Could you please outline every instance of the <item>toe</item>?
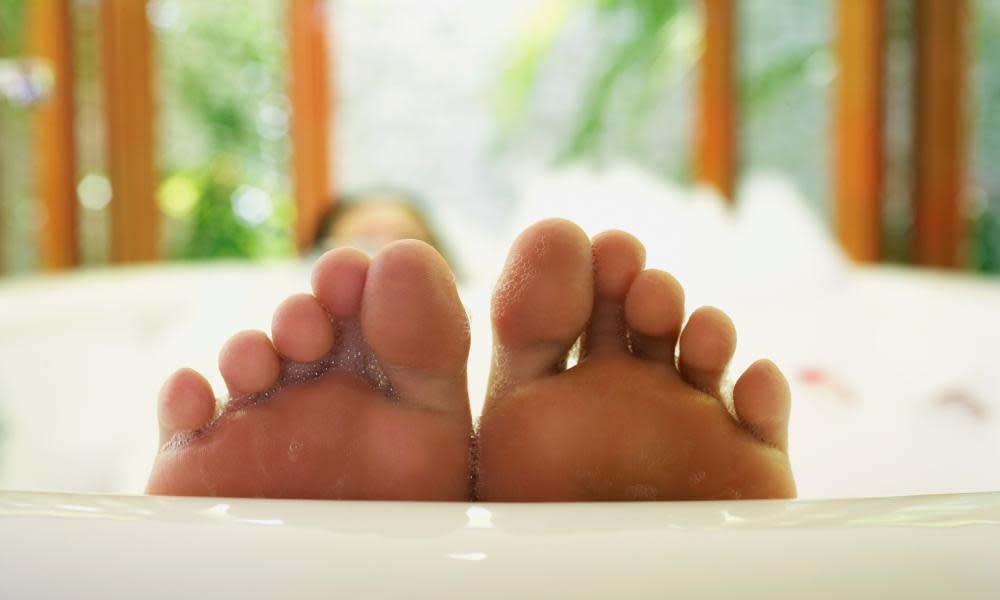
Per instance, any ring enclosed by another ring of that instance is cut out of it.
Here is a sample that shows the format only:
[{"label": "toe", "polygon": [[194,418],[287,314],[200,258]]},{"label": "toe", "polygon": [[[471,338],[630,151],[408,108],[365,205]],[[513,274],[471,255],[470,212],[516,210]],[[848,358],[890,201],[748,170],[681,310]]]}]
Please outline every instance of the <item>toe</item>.
[{"label": "toe", "polygon": [[677,280],[665,272],[656,270],[645,270],[637,276],[628,292],[625,302],[625,319],[630,331],[633,351],[640,356],[674,365],[675,349],[680,332],[684,313],[684,290]]},{"label": "toe", "polygon": [[735,352],[736,338],[735,328],[728,316],[720,310],[712,307],[702,307],[692,314],[680,338],[680,352],[679,361],[680,371],[685,380],[693,386],[718,397],[722,377],[729,362]]},{"label": "toe", "polygon": [[400,387],[404,397],[433,408],[468,410],[465,373],[470,341],[468,319],[458,296],[453,276],[444,258],[428,244],[414,240],[403,240],[387,246],[373,260],[368,272],[361,309],[361,325],[364,336],[383,368],[387,369],[394,386]]},{"label": "toe", "polygon": [[773,362],[766,360],[760,360],[750,366],[738,380],[733,391],[733,396],[736,413],[742,423],[763,441],[787,453],[787,435],[791,398],[789,386],[784,376]]},{"label": "toe", "polygon": [[207,380],[194,370],[188,369],[181,369],[169,377],[161,389],[158,405],[158,418],[160,429],[160,444],[166,443],[176,432],[195,430],[206,424],[213,417],[215,410],[215,401],[211,387]]},{"label": "toe", "polygon": [[259,331],[245,331],[234,335],[224,346],[219,355],[219,368],[231,396],[254,393],[266,390],[276,383],[280,370],[280,360],[266,334]]},{"label": "toe", "polygon": [[492,304],[495,351],[490,387],[492,395],[499,394],[501,390],[556,371],[583,330],[590,316],[593,304],[593,273],[591,244],[586,234],[575,224],[564,220],[547,220],[534,225],[521,234],[514,243],[494,293]]},{"label": "toe", "polygon": [[623,305],[626,295],[638,274],[642,271],[645,261],[645,249],[639,241],[629,234],[619,231],[609,231],[596,236],[593,241],[594,299],[592,314],[581,349],[581,357],[626,351],[628,346]]},{"label": "toe", "polygon": [[347,248],[338,248],[323,255],[314,266],[312,274],[312,285],[315,296],[331,315],[342,318],[357,316],[359,312],[369,264],[369,259],[365,254],[355,249]]},{"label": "toe", "polygon": [[334,328],[330,317],[314,296],[304,294],[288,297],[276,310],[272,322],[272,337],[275,347],[281,356],[297,362],[314,362],[329,353],[334,343]]}]

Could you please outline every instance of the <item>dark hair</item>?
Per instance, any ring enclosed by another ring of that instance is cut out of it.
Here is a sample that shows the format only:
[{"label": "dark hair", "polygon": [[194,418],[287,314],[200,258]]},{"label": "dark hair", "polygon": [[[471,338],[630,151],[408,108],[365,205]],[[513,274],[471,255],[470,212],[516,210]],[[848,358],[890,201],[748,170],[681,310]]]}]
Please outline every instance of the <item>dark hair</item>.
[{"label": "dark hair", "polygon": [[432,246],[451,264],[449,254],[426,216],[426,204],[421,197],[408,190],[390,186],[379,186],[339,195],[330,203],[318,221],[313,238],[313,249],[322,249],[323,244],[338,222],[352,210],[371,200],[395,200],[423,228],[427,235],[427,242]]}]

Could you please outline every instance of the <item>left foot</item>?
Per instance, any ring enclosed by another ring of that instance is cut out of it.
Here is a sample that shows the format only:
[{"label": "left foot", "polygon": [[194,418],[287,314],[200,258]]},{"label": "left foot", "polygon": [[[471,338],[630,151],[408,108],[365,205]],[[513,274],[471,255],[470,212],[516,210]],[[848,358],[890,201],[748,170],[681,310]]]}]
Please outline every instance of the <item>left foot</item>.
[{"label": "left foot", "polygon": [[[644,269],[644,248],[637,240],[621,232],[608,232],[591,241],[576,225],[553,219],[530,227],[515,243],[493,300],[495,350],[490,387],[479,429],[478,498],[485,501],[692,500],[748,498],[792,498],[796,492],[787,454],[787,428],[790,400],[787,382],[771,361],[758,361],[735,383],[733,412],[728,411],[720,395],[721,379],[735,348],[735,330],[727,315],[713,308],[695,310],[682,334],[683,288],[667,273]],[[579,364],[566,371],[566,355],[582,335]]]},{"label": "left foot", "polygon": [[191,370],[179,370],[164,385],[159,406],[161,445],[147,488],[149,494],[289,498],[428,500],[457,501],[469,499],[471,418],[466,385],[466,364],[469,345],[468,323],[446,263],[438,253],[423,242],[401,241],[384,248],[373,260],[348,248],[331,251],[319,260],[313,271],[313,295],[294,295],[276,309],[270,340],[263,332],[244,332],[233,337],[220,354],[220,369],[233,399],[217,417],[215,401],[207,380]]}]

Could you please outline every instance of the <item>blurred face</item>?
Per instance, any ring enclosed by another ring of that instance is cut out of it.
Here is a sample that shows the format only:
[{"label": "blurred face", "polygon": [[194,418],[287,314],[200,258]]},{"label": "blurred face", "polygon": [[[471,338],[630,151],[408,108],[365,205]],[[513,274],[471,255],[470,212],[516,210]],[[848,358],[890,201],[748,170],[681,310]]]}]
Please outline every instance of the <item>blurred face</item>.
[{"label": "blurred face", "polygon": [[368,201],[348,210],[332,229],[326,241],[326,247],[341,246],[351,246],[373,253],[395,240],[416,239],[430,243],[430,234],[420,221],[402,201],[390,198]]}]

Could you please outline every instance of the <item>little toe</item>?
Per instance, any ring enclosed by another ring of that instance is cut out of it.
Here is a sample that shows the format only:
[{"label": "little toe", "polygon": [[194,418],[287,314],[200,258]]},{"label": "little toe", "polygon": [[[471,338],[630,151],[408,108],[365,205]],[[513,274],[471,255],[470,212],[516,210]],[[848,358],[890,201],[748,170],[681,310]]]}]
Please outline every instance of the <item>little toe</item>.
[{"label": "little toe", "polygon": [[314,296],[306,294],[300,294],[289,297],[276,309],[272,322],[272,337],[275,347],[281,356],[297,362],[312,362],[318,360],[330,352],[334,343],[335,331],[330,317]]},{"label": "little toe", "polygon": [[583,331],[590,316],[593,304],[593,269],[591,243],[584,231],[569,221],[554,219],[535,224],[522,233],[514,243],[494,293],[492,304],[492,317],[495,343],[493,367],[490,379],[490,395],[494,396],[511,387],[557,371],[566,358],[567,353]]},{"label": "little toe", "polygon": [[691,385],[715,396],[719,395],[722,377],[735,351],[736,341],[736,330],[728,316],[719,309],[711,307],[702,307],[695,311],[691,316],[681,335],[679,363],[681,375]]},{"label": "little toe", "polygon": [[595,237],[592,245],[594,276],[594,301],[592,313],[581,347],[581,358],[607,353],[624,352],[628,346],[623,303],[629,290],[638,274],[642,271],[645,261],[645,247],[634,237],[622,231],[609,231]]},{"label": "little toe", "polygon": [[361,327],[365,338],[392,382],[404,397],[424,407],[450,412],[458,411],[469,413],[465,375],[470,343],[470,334],[467,316],[458,296],[453,275],[443,257],[428,244],[414,240],[402,240],[389,245],[374,258],[368,271],[361,308]]},{"label": "little toe", "polygon": [[276,383],[280,372],[280,360],[266,334],[259,331],[244,331],[233,336],[224,346],[220,352],[219,361],[219,368],[231,396],[254,393],[266,390]]},{"label": "little toe", "polygon": [[180,369],[170,376],[161,389],[158,405],[158,416],[161,445],[167,442],[177,432],[194,430],[203,426],[211,420],[214,415],[216,405],[210,384],[203,376],[191,369]]},{"label": "little toe", "polygon": [[642,272],[635,279],[625,299],[625,319],[630,331],[633,352],[637,355],[674,366],[675,351],[684,315],[684,292],[680,283],[666,272],[651,269]]},{"label": "little toe", "polygon": [[733,391],[734,404],[737,415],[742,423],[763,441],[787,453],[788,432],[791,398],[789,386],[786,379],[776,365],[768,360],[760,360],[751,365],[738,380]]},{"label": "little toe", "polygon": [[331,315],[339,318],[356,317],[359,312],[369,264],[369,258],[359,250],[348,248],[339,248],[328,252],[319,259],[313,268],[312,275],[312,286],[315,296]]}]

